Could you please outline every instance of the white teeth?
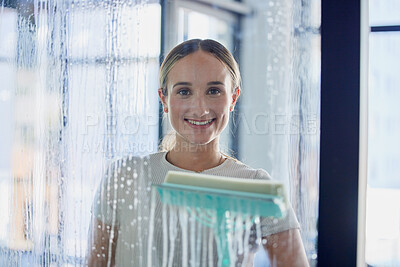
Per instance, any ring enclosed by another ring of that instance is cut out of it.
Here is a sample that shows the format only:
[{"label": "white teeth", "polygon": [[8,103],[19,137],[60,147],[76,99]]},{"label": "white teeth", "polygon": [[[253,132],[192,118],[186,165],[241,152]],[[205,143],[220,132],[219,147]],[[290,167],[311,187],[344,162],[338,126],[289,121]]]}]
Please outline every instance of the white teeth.
[{"label": "white teeth", "polygon": [[213,121],[213,119],[206,121],[202,121],[202,122],[190,120],[188,119],[187,121],[192,124],[197,125],[205,125]]}]

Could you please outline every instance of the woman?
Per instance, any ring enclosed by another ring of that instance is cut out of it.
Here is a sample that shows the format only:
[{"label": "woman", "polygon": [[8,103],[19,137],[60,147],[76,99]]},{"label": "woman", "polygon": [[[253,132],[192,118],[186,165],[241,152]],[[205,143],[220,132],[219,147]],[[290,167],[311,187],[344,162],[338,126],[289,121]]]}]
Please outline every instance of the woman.
[{"label": "woman", "polygon": [[[160,225],[165,225],[167,219],[158,198],[155,210],[155,222],[153,247],[147,249],[147,237],[149,233],[150,185],[162,183],[167,171],[173,170],[252,179],[271,179],[264,170],[251,168],[227,156],[220,151],[219,144],[220,135],[228,123],[230,114],[233,110],[240,94],[240,75],[237,63],[229,51],[215,40],[188,40],[177,46],[167,55],[160,69],[160,88],[158,92],[164,111],[168,116],[174,132],[168,139],[163,141],[164,151],[153,154],[145,158],[129,158],[111,165],[95,200],[91,242],[89,248],[89,265],[145,266],[149,255],[156,254],[156,261],[153,260],[153,266],[171,264],[175,266],[184,265],[188,262],[182,262],[182,247],[179,243],[180,235],[176,235],[175,241],[167,240]],[[262,220],[263,245],[267,252],[272,266],[308,266],[298,229],[299,226],[291,208],[287,216],[279,221]],[[214,265],[213,255],[207,253],[207,266]],[[168,251],[164,249],[166,244],[170,244]]]}]

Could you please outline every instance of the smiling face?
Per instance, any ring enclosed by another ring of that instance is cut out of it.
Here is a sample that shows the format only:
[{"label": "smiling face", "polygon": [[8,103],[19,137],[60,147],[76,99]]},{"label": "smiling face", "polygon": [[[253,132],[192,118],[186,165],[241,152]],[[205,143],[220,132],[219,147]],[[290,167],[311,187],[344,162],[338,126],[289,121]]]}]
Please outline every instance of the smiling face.
[{"label": "smiling face", "polygon": [[239,88],[234,90],[231,77],[227,69],[224,64],[211,54],[203,51],[197,51],[181,59],[173,66],[168,75],[167,84],[168,95],[162,95],[162,89],[159,90],[159,95],[165,110],[169,115],[170,122],[177,134],[176,142],[181,145],[184,142],[194,145],[204,145],[213,142],[219,142],[219,137],[229,120],[229,113],[233,108],[239,95]]}]

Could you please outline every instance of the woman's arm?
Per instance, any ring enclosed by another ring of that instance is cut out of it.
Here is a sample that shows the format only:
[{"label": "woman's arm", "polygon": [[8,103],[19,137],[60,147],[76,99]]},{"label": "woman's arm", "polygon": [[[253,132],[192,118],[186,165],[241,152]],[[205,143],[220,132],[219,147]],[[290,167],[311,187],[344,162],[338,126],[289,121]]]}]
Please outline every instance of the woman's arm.
[{"label": "woman's arm", "polygon": [[309,265],[298,229],[291,229],[286,231],[275,234],[270,235],[264,238],[268,241],[263,245],[267,252],[270,262],[271,266],[285,266],[298,267],[309,266]]},{"label": "woman's arm", "polygon": [[93,219],[90,229],[89,237],[88,252],[88,257],[87,262],[89,267],[96,266],[115,266],[115,259],[116,243],[118,235],[118,231],[117,227],[112,227],[109,225],[105,224],[99,220]]}]

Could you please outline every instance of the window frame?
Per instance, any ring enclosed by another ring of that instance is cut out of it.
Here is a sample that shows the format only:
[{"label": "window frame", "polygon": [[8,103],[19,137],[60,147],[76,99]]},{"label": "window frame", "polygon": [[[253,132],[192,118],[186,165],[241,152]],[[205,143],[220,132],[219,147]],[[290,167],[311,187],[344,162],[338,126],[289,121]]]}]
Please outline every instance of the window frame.
[{"label": "window frame", "polygon": [[321,118],[319,215],[318,228],[318,266],[356,266],[357,262],[358,201],[359,191],[360,121],[360,68],[361,0],[354,1],[322,1],[321,32]]}]

